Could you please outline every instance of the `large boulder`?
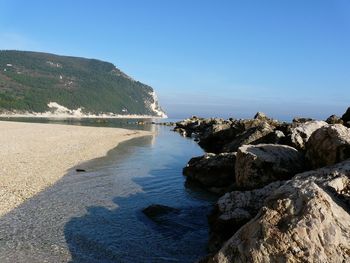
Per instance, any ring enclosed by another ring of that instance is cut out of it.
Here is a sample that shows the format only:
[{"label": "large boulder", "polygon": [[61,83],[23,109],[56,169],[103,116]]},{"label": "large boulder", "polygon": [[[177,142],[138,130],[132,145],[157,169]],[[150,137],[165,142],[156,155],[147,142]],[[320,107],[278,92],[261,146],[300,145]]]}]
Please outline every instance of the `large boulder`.
[{"label": "large boulder", "polygon": [[306,148],[307,148],[306,157],[310,163],[313,168],[317,168],[325,166],[334,164],[350,158],[350,129],[340,124],[334,124],[325,126],[319,129],[313,133],[308,142]]},{"label": "large boulder", "polygon": [[343,120],[344,124],[348,127],[350,127],[350,106],[344,114],[343,114],[341,119]]},{"label": "large boulder", "polygon": [[236,153],[224,153],[218,154],[208,153],[203,156],[193,158],[189,161],[187,165],[183,170],[183,174],[190,180],[198,182],[204,186],[205,188],[214,192],[218,192],[218,188],[224,188],[223,190],[231,186],[235,181],[235,169]]},{"label": "large boulder", "polygon": [[227,240],[242,226],[254,217],[263,205],[266,198],[285,182],[283,181],[278,181],[269,184],[265,187],[249,191],[234,191],[227,193],[218,200],[212,212],[208,218],[210,227],[209,251],[214,252],[221,248],[222,244]]},{"label": "large boulder", "polygon": [[266,122],[263,122],[257,126],[253,127],[250,128],[241,134],[237,136],[229,143],[224,146],[223,149],[224,152],[235,152],[243,145],[249,144],[270,143],[274,143],[277,139],[275,135],[273,127]]},{"label": "large boulder", "polygon": [[262,112],[257,112],[254,117],[254,119],[265,120],[270,120],[272,119],[268,118],[266,114]]},{"label": "large boulder", "polygon": [[294,175],[304,170],[303,155],[294,148],[286,145],[262,144],[257,145],[245,145],[239,148],[237,154],[235,167],[236,185],[239,187],[251,189],[262,187],[274,181],[290,179]]},{"label": "large boulder", "polygon": [[291,136],[292,146],[299,150],[303,150],[305,149],[305,145],[314,131],[326,125],[327,125],[327,123],[323,121],[308,121],[300,124],[293,128],[292,127]]},{"label": "large boulder", "polygon": [[200,138],[199,145],[208,152],[219,153],[223,151],[223,146],[227,144],[236,138],[240,134],[244,131],[244,127],[237,125],[233,122],[225,122],[223,123],[216,123],[208,127],[199,137]]},{"label": "large boulder", "polygon": [[208,258],[207,262],[221,263],[238,262],[257,262],[261,263],[280,262],[325,262],[329,263],[350,262],[350,160],[337,165],[297,175],[278,189],[266,200],[264,205],[254,219],[249,222],[241,228],[231,237],[214,257]]},{"label": "large boulder", "polygon": [[344,123],[342,119],[335,115],[331,115],[331,116],[327,118],[326,122],[329,124],[342,124]]}]

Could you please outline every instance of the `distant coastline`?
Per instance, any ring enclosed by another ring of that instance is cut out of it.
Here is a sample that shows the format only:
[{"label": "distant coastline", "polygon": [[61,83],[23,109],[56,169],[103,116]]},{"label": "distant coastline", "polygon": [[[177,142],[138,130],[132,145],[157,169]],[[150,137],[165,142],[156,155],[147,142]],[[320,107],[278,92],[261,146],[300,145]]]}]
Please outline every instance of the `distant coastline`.
[{"label": "distant coastline", "polygon": [[36,113],[24,112],[20,113],[14,112],[7,112],[5,113],[0,113],[0,117],[7,118],[45,118],[66,119],[77,119],[88,118],[95,119],[93,118],[112,119],[137,119],[141,118],[142,119],[166,119],[169,117],[165,116],[166,117],[147,115],[138,115],[134,114],[130,115],[110,114],[83,114],[79,115],[65,114],[59,114],[46,112],[42,113]]},{"label": "distant coastline", "polygon": [[74,109],[76,110],[69,109],[55,102],[51,102],[47,104],[50,110],[51,111],[42,112],[16,111],[6,111],[0,112],[0,117],[27,118],[25,117],[32,118],[56,118],[63,119],[72,118],[76,119],[87,118],[100,118],[133,119],[142,118],[163,119],[168,118],[164,112],[154,110],[159,116],[149,115],[127,114],[117,114],[112,112],[95,114],[96,113],[84,113],[82,108]]}]

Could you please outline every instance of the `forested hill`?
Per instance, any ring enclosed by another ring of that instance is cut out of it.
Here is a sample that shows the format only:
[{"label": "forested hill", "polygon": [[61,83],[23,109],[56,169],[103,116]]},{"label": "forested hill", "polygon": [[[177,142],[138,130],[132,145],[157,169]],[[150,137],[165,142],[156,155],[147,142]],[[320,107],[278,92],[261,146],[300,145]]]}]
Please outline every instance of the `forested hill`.
[{"label": "forested hill", "polygon": [[21,51],[0,51],[0,112],[45,112],[54,110],[47,104],[61,105],[69,109],[75,109],[82,108],[83,113],[98,114],[108,113],[121,114],[131,114],[161,116],[163,113],[159,106],[154,92],[151,87],[134,80],[115,67],[113,64],[99,60],[55,55],[44,53]]}]

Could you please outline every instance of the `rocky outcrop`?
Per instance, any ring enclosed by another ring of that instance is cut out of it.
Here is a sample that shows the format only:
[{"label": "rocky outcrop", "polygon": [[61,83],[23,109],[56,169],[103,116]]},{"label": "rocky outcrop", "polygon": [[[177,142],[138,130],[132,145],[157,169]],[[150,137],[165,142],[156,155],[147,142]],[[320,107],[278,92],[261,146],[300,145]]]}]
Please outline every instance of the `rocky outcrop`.
[{"label": "rocky outcrop", "polygon": [[228,239],[242,226],[254,217],[262,206],[266,198],[284,183],[284,181],[276,181],[262,188],[249,191],[235,191],[227,193],[218,200],[213,211],[209,217],[210,230],[209,251],[216,252],[222,245]]},{"label": "rocky outcrop", "polygon": [[346,125],[348,127],[350,127],[350,106],[344,114],[343,114],[341,119],[343,120],[345,126]]},{"label": "rocky outcrop", "polygon": [[326,122],[329,124],[342,124],[344,123],[342,119],[335,115],[331,115],[331,116],[327,118]]},{"label": "rocky outcrop", "polygon": [[266,114],[262,112],[257,112],[254,117],[254,119],[257,119],[267,121],[272,119],[268,118]]},{"label": "rocky outcrop", "polygon": [[312,134],[307,144],[307,149],[306,156],[308,160],[313,168],[317,168],[325,166],[334,164],[350,158],[350,129],[340,124],[334,124],[325,126],[319,129]]},{"label": "rocky outcrop", "polygon": [[219,153],[224,151],[223,148],[226,144],[230,143],[233,140],[240,134],[244,132],[244,128],[238,125],[233,122],[228,122],[224,123],[216,123],[208,127],[203,132],[199,134],[199,145],[208,152]]},{"label": "rocky outcrop", "polygon": [[217,263],[240,262],[316,262],[350,262],[350,162],[349,160],[334,166],[299,174],[279,188],[267,199],[255,218],[242,227],[231,237],[214,257],[208,257],[207,262]]},{"label": "rocky outcrop", "polygon": [[327,123],[323,121],[309,121],[302,123],[294,128],[291,129],[291,140],[293,147],[294,147],[299,150],[303,150],[305,149],[305,145],[314,131],[326,125],[327,125]]},{"label": "rocky outcrop", "polygon": [[[276,137],[273,131],[278,130],[284,132],[285,124],[269,118],[265,114],[258,112],[254,119],[249,119],[239,120],[231,119],[225,120],[217,118],[204,119],[194,116],[188,119],[176,123],[174,130],[178,132],[184,136],[197,138],[201,147],[208,152],[218,153],[225,152],[233,152],[237,150],[237,148],[243,144],[267,142],[275,143]],[[261,142],[254,142],[260,139],[261,139]]]},{"label": "rocky outcrop", "polygon": [[281,134],[278,135],[274,133],[274,128],[266,122],[264,122],[259,125],[254,127],[250,128],[241,134],[237,136],[229,143],[223,146],[223,151],[226,152],[235,152],[243,145],[249,144],[270,143],[275,143],[279,138],[277,137]]},{"label": "rocky outcrop", "polygon": [[231,186],[235,181],[235,169],[236,153],[224,153],[218,154],[208,153],[203,156],[193,158],[188,162],[187,166],[183,170],[183,174],[189,179],[198,182],[204,186],[208,190],[216,193],[219,192],[223,192]]},{"label": "rocky outcrop", "polygon": [[[209,247],[212,254],[200,262],[328,262],[350,262],[350,127],[350,107],[341,119],[332,114],[325,122],[306,118],[295,118],[292,123],[279,122],[268,117],[262,113],[257,113],[254,119],[241,120],[203,119],[194,119],[189,123],[179,127],[198,140],[201,147],[207,151],[213,151],[217,154],[208,154],[209,158],[194,158],[184,170],[188,169],[189,175],[199,182],[207,189],[216,185],[224,186],[226,178],[230,178],[230,187],[225,189],[226,193],[218,201],[209,217],[210,233]],[[222,152],[234,154],[237,150],[235,163],[219,162]],[[220,167],[230,170],[234,167],[234,178],[228,177],[224,173],[216,179],[214,171],[220,171]],[[305,170],[321,168],[321,169],[303,173]]]},{"label": "rocky outcrop", "polygon": [[239,148],[237,153],[235,169],[236,185],[239,187],[251,189],[262,187],[274,181],[281,180],[285,180],[289,179],[297,173],[303,171],[304,167],[303,157],[295,148],[285,145],[263,144],[257,145],[245,145]]}]

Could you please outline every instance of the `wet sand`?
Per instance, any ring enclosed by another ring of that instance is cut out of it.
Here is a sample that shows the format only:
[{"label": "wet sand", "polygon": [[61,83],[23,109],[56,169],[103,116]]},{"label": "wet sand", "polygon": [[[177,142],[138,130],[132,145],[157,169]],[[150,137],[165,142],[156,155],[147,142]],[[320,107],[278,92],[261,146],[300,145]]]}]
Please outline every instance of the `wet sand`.
[{"label": "wet sand", "polygon": [[120,142],[141,136],[150,135],[150,132],[129,130],[117,128],[89,127],[66,125],[10,122],[0,121],[0,216],[4,215],[28,199],[56,182],[66,174],[70,168],[77,166],[82,169],[79,165],[89,160],[100,157],[105,156],[108,151],[116,147]]}]

